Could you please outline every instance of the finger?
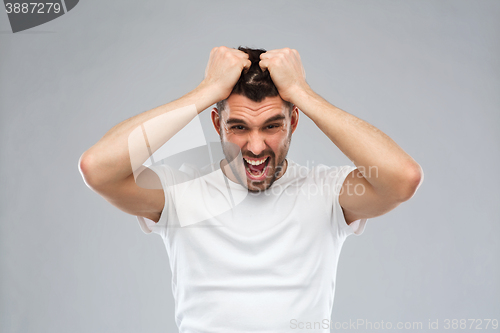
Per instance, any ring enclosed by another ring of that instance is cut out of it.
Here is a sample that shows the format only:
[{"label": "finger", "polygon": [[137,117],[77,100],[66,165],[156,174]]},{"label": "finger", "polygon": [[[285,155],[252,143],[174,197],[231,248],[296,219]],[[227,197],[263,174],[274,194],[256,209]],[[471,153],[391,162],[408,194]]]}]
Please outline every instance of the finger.
[{"label": "finger", "polygon": [[246,62],[244,64],[244,70],[247,70],[251,67],[252,63],[249,59],[246,59]]},{"label": "finger", "polygon": [[235,49],[236,52],[232,53],[235,55],[239,58],[239,61],[242,65],[242,69],[246,70],[249,69],[252,63],[251,62],[249,59],[249,55],[246,53],[240,50]]},{"label": "finger", "polygon": [[266,52],[261,54],[260,57],[261,60],[269,59],[273,58],[276,54],[277,53],[270,53],[270,51],[268,51]]},{"label": "finger", "polygon": [[242,58],[248,58],[248,54],[240,50],[234,49],[232,50],[234,54]]},{"label": "finger", "polygon": [[268,58],[270,58],[280,56],[287,53],[286,49],[275,49],[266,52]]},{"label": "finger", "polygon": [[264,53],[272,54],[278,52],[279,52],[283,49],[272,49],[274,50],[269,50]]},{"label": "finger", "polygon": [[263,71],[268,70],[269,62],[269,60],[268,59],[264,59],[259,61],[259,65],[262,70]]}]

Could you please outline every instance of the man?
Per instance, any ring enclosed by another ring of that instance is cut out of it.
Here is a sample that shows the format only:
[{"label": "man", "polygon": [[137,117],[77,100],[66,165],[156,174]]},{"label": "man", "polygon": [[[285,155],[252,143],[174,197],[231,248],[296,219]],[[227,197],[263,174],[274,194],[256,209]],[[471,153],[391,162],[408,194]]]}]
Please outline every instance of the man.
[{"label": "man", "polygon": [[[298,52],[288,48],[276,50],[231,49],[223,46],[214,48],[211,52],[204,79],[196,89],[177,100],[130,118],[114,127],[81,157],[79,167],[87,185],[121,210],[137,216],[143,230],[160,234],[165,242],[171,265],[173,293],[176,303],[176,322],[181,332],[276,332],[301,331],[328,332],[334,294],[336,269],[341,246],[348,235],[363,231],[367,219],[384,214],[413,196],[423,177],[421,167],[393,141],[378,129],[330,104],[312,91],[307,83]],[[198,114],[215,103],[211,116],[215,129],[220,136],[225,158],[214,166],[200,170],[188,166],[178,171],[165,165],[154,165],[146,170],[142,165],[146,159]],[[286,158],[292,135],[298,124],[299,109],[313,121],[357,167],[328,168],[322,165],[311,169],[299,166]],[[147,187],[148,180],[160,180],[161,188]],[[140,178],[147,179],[139,186]],[[163,283],[153,278],[152,283]]]}]

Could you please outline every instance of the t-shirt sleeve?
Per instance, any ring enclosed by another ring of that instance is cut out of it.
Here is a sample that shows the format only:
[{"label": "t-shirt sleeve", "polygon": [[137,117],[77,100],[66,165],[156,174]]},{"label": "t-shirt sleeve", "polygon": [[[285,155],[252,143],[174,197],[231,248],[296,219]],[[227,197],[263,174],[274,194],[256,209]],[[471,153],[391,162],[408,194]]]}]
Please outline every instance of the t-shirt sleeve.
[{"label": "t-shirt sleeve", "polygon": [[140,216],[136,216],[142,231],[147,234],[154,233],[158,234],[164,238],[168,221],[169,220],[168,216],[172,209],[172,197],[170,189],[168,184],[174,184],[174,170],[165,165],[154,165],[148,167],[150,170],[154,171],[159,178],[161,183],[162,188],[164,192],[165,199],[165,203],[158,222],[155,222],[145,217]]},{"label": "t-shirt sleeve", "polygon": [[333,215],[334,221],[337,225],[340,233],[346,237],[352,234],[359,235],[363,233],[367,220],[368,219],[360,219],[353,222],[349,224],[346,222],[342,208],[339,202],[339,198],[341,189],[344,182],[349,173],[358,168],[354,166],[343,166],[338,169],[334,182],[333,191],[334,191],[333,204]]}]

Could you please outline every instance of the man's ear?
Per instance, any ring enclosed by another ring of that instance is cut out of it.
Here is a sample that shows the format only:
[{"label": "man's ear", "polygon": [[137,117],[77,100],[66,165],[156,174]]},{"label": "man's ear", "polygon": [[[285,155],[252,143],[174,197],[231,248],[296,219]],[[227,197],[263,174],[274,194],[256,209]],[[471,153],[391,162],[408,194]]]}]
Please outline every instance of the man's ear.
[{"label": "man's ear", "polygon": [[220,134],[220,121],[219,110],[215,107],[214,107],[211,112],[211,119],[215,129],[218,134],[219,136]]},{"label": "man's ear", "polygon": [[294,132],[298,124],[299,113],[299,109],[294,105],[292,110],[291,117],[291,125],[292,133]]}]

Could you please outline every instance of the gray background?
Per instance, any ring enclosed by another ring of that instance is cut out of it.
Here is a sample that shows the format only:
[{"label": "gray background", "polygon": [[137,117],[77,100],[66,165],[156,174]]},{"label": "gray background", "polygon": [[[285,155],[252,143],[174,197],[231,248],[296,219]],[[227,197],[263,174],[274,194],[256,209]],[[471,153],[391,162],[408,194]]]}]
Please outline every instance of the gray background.
[{"label": "gray background", "polygon": [[[86,0],[58,19],[22,33],[12,34],[5,12],[0,13],[0,127],[1,216],[0,231],[0,332],[174,332],[176,327],[167,253],[160,237],[143,234],[135,218],[116,209],[84,185],[77,167],[78,157],[116,124],[136,114],[178,98],[192,89],[201,81],[211,47],[222,45],[274,48],[291,47],[300,52],[310,86],[333,104],[365,120],[385,132],[422,165],[426,180],[412,199],[386,215],[369,221],[363,236],[349,236],[343,248],[338,269],[336,297],[332,317],[335,323],[361,319],[376,322],[434,321],[438,318],[441,329],[444,319],[500,319],[499,209],[500,79],[500,1],[306,1],[238,2],[106,1]],[[351,163],[302,113],[289,156],[299,163],[342,165]],[[202,113],[202,120],[208,140],[218,140],[209,122],[208,112]]]}]

